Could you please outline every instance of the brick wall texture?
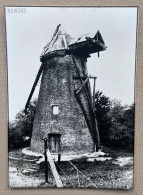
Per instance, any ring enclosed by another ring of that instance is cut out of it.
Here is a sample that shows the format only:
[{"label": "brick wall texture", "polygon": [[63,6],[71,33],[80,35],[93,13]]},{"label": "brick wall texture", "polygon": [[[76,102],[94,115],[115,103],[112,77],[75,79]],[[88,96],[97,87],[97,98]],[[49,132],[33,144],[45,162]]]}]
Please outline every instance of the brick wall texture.
[{"label": "brick wall texture", "polygon": [[[61,154],[79,154],[94,151],[95,145],[93,138],[88,128],[82,111],[78,103],[74,93],[74,90],[82,85],[79,80],[74,80],[72,76],[77,76],[75,65],[71,56],[72,55],[64,55],[50,58],[43,61],[44,65],[43,73],[42,78],[39,95],[36,111],[31,142],[31,147],[30,145],[32,151],[40,152],[44,152],[44,142],[42,139],[46,137],[47,139],[49,133],[56,134],[60,134],[60,150]],[[82,76],[87,76],[86,59],[81,59],[75,56],[75,60]],[[53,105],[59,105],[59,115],[53,115],[52,108]],[[81,98],[88,110],[87,100],[82,91],[81,94]]]}]

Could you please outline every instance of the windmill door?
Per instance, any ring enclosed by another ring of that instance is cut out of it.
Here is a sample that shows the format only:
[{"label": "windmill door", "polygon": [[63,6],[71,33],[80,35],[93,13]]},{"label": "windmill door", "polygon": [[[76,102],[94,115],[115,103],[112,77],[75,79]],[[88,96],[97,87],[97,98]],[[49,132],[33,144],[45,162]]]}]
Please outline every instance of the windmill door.
[{"label": "windmill door", "polygon": [[49,149],[51,153],[59,153],[60,151],[60,136],[62,135],[58,134],[49,134]]}]

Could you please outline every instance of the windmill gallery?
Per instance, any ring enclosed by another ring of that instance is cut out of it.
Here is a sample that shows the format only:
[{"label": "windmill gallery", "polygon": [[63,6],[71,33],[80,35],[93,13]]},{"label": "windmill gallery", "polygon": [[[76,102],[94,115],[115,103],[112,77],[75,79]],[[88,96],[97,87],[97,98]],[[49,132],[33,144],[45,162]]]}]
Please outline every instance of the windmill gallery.
[{"label": "windmill gallery", "polygon": [[[79,37],[78,39],[74,39],[63,30],[61,25],[58,25],[50,42],[45,46],[40,59],[42,63],[39,70],[30,94],[25,107],[26,112],[35,88],[41,75],[42,75],[41,84],[33,127],[30,148],[34,152],[38,152],[42,153],[44,149],[43,139],[46,138],[48,141],[48,145],[51,153],[70,154],[80,154],[88,152],[93,152],[98,150],[100,145],[100,139],[93,100],[95,95],[95,83],[96,77],[88,75],[86,62],[91,53],[97,53],[99,58],[99,52],[106,50],[106,47],[102,37],[99,31]],[[89,79],[94,79],[93,94],[92,96]]]}]

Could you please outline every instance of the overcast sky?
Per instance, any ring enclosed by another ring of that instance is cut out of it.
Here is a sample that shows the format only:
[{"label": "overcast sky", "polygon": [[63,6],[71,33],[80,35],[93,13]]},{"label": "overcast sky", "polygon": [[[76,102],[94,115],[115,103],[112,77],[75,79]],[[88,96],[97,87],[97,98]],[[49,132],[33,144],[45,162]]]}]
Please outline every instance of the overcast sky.
[{"label": "overcast sky", "polygon": [[[9,13],[6,7],[7,48],[8,52],[8,78],[9,100],[9,119],[14,120],[17,113],[24,107],[33,84],[40,65],[40,58],[39,58],[43,48],[51,38],[53,32],[59,23],[61,24],[64,30],[69,34],[74,37],[93,31],[95,32],[100,31],[107,47],[107,50],[100,52],[100,58],[98,58],[97,54],[92,54],[87,63],[88,69],[88,73],[97,76],[96,89],[101,91],[110,98],[120,100],[123,105],[128,104],[128,105],[134,102],[134,87],[135,65],[136,35],[137,13],[137,8],[94,8],[65,8],[35,7],[27,7],[25,13]],[[33,97],[38,97],[38,87],[37,87]]]}]

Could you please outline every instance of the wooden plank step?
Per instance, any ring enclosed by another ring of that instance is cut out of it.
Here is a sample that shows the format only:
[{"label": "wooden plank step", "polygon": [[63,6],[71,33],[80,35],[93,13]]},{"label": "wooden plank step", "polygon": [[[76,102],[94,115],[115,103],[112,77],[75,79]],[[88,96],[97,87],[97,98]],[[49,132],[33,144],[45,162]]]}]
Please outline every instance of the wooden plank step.
[{"label": "wooden plank step", "polygon": [[32,172],[30,171],[34,172],[37,170],[30,168],[27,169],[24,170],[26,170]]}]

